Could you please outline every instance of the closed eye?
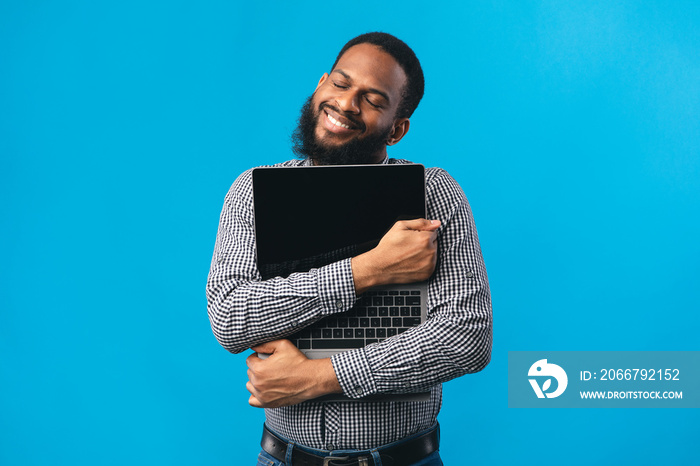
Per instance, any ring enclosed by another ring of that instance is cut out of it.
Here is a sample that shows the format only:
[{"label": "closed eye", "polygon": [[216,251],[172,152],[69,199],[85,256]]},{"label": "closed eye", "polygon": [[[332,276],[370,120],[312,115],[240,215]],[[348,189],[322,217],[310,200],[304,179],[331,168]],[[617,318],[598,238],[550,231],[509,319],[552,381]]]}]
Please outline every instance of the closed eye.
[{"label": "closed eye", "polygon": [[366,102],[370,104],[373,107],[378,109],[383,107],[379,104],[377,104],[372,101],[369,96],[365,96],[365,98]]}]

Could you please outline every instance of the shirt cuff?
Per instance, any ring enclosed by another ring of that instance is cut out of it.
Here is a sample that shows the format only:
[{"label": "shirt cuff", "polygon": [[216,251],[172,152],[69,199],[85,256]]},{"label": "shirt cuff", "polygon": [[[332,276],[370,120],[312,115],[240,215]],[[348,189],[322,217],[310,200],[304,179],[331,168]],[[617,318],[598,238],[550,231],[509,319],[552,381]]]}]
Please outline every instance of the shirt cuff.
[{"label": "shirt cuff", "polygon": [[335,354],[331,358],[331,362],[344,395],[353,398],[359,398],[377,393],[377,389],[376,384],[371,375],[370,367],[365,354],[364,348]]},{"label": "shirt cuff", "polygon": [[327,265],[318,269],[318,292],[322,306],[322,315],[328,315],[348,311],[354,304],[356,300],[354,281],[352,274],[350,258],[349,258]]}]

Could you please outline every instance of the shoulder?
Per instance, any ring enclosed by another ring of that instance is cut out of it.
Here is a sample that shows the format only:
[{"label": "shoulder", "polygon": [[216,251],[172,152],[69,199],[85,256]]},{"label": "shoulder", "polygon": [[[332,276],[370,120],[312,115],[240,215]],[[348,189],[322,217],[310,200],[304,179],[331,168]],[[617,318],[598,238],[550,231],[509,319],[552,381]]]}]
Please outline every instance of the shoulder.
[{"label": "shoulder", "polygon": [[454,199],[461,199],[465,197],[463,190],[455,179],[444,169],[436,167],[429,168],[426,168],[426,188],[428,192],[437,195]]}]

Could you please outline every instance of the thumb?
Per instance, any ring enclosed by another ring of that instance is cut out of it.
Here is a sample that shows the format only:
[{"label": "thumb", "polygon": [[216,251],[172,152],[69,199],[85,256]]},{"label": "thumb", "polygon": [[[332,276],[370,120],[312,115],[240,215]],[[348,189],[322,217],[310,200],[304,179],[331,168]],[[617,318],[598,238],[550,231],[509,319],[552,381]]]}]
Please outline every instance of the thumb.
[{"label": "thumb", "polygon": [[409,220],[396,222],[395,226],[405,230],[432,231],[436,230],[440,227],[441,223],[439,220],[430,220],[421,218],[419,219]]},{"label": "thumb", "polygon": [[270,354],[274,353],[277,348],[280,344],[281,340],[272,341],[260,344],[254,347],[251,347],[252,350],[258,353],[263,353]]}]

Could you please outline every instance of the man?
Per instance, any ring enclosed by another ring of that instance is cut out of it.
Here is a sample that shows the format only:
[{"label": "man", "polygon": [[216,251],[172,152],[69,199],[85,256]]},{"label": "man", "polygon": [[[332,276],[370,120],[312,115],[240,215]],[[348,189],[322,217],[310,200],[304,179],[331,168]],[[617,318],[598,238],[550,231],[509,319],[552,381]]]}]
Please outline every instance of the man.
[{"label": "man", "polygon": [[[470,207],[459,185],[442,169],[426,169],[427,219],[397,222],[372,251],[303,273],[262,281],[255,262],[251,170],[241,174],[225,198],[207,289],[208,311],[214,333],[224,347],[235,354],[251,347],[255,353],[247,358],[249,404],[267,409],[260,464],[371,464],[414,465],[442,464],[437,451],[437,415],[441,405],[441,382],[483,369],[490,360],[492,329],[490,291]],[[294,151],[304,159],[285,162],[277,166],[316,164],[409,163],[387,157],[387,146],[397,144],[410,129],[409,119],[423,95],[423,73],[415,54],[405,43],[386,33],[370,33],[356,37],[342,48],[329,74],[323,74],[312,96],[305,103],[294,137]],[[349,311],[358,297],[376,285],[422,281],[429,279],[428,320],[419,327],[381,342],[323,359],[309,360],[285,338],[325,316]],[[378,393],[407,393],[430,389],[429,401],[366,403],[321,403],[309,401],[326,394],[341,393],[354,399]],[[291,202],[313,202],[313,199],[295,199]],[[260,353],[271,354],[266,360],[259,357]]]}]

